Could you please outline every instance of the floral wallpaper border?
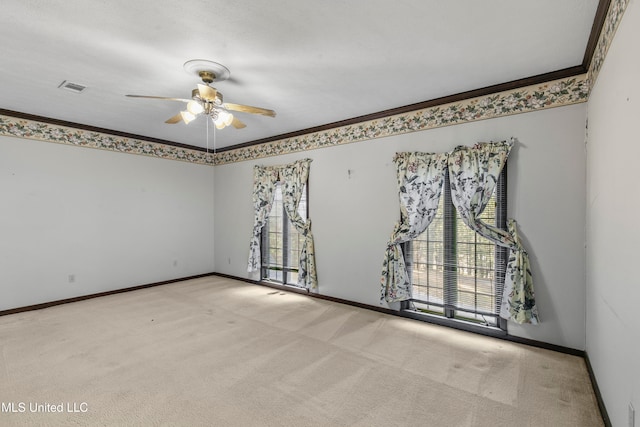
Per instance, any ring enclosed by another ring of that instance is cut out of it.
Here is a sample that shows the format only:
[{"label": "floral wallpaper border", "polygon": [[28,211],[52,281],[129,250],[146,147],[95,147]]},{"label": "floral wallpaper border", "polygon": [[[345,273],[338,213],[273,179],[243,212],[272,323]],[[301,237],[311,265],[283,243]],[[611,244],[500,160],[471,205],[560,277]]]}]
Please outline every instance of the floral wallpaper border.
[{"label": "floral wallpaper border", "polygon": [[216,153],[215,164],[224,164],[292,153],[401,134],[510,115],[584,102],[588,100],[589,88],[585,74],[573,77],[470,99],[370,121],[257,145]]},{"label": "floral wallpaper border", "polygon": [[328,130],[217,153],[210,153],[167,145],[29,120],[0,115],[0,135],[10,136],[113,151],[209,165],[232,163],[316,149],[470,122],[584,102],[588,99],[589,89],[587,74],[461,101]]},{"label": "floral wallpaper border", "polygon": [[78,146],[131,154],[144,155],[164,159],[175,160],[207,165],[214,165],[213,153],[210,153],[141,140],[122,137],[103,133],[93,132],[35,121],[0,115],[0,135]]},{"label": "floral wallpaper border", "polygon": [[611,0],[604,24],[588,72],[582,75],[466,100],[333,129],[267,143],[220,152],[216,154],[145,141],[0,115],[0,135],[72,145],[207,165],[225,164],[262,158],[333,146],[453,125],[579,103],[587,101],[629,0]]},{"label": "floral wallpaper border", "polygon": [[611,0],[605,19],[593,56],[588,72],[589,89],[594,85],[600,70],[604,62],[606,55],[628,4],[630,0]]}]

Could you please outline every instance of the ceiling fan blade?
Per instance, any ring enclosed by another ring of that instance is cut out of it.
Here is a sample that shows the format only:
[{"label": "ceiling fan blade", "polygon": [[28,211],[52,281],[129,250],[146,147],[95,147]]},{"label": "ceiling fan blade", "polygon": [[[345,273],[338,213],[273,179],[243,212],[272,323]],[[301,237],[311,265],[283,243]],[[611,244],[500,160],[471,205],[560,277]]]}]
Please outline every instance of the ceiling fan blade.
[{"label": "ceiling fan blade", "polygon": [[193,100],[189,99],[178,98],[166,97],[154,96],[136,95],[128,94],[124,96],[138,98],[140,98],[167,100],[174,101],[189,102]]},{"label": "ceiling fan blade", "polygon": [[234,117],[231,123],[232,126],[237,129],[241,129],[247,126],[246,125],[246,124]]},{"label": "ceiling fan blade", "polygon": [[227,109],[230,110],[248,113],[255,114],[259,114],[272,117],[276,117],[276,112],[272,110],[256,107],[245,105],[229,103],[225,103],[223,106]]},{"label": "ceiling fan blade", "polygon": [[209,86],[201,84],[197,84],[199,93],[201,99],[211,102],[215,102],[216,100],[217,90]]},{"label": "ceiling fan blade", "polygon": [[171,124],[175,124],[183,120],[181,113],[179,113],[166,120],[165,123]]}]

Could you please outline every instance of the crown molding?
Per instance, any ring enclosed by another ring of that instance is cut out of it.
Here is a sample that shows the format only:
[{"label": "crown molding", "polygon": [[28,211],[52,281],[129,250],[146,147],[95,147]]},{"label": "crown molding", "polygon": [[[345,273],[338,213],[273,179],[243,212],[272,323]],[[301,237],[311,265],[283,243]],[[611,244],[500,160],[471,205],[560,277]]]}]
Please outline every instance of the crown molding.
[{"label": "crown molding", "polygon": [[617,29],[622,19],[627,6],[630,0],[611,0],[605,17],[602,20],[601,29],[599,33],[598,41],[595,46],[592,58],[588,65],[588,73],[589,89],[593,88],[598,76],[600,70],[605,60],[609,48],[612,42]]},{"label": "crown molding", "polygon": [[0,114],[0,135],[90,148],[130,154],[142,155],[165,159],[182,161],[199,164],[214,165],[214,158],[212,153],[208,153],[188,146],[169,145],[164,142],[156,142],[104,132],[88,130],[40,120],[33,118],[33,116],[21,115],[17,117]]},{"label": "crown molding", "polygon": [[316,149],[482,120],[586,102],[599,73],[629,0],[600,0],[582,64],[574,67],[471,91],[401,107],[308,129],[220,149],[214,155],[203,148],[67,122],[0,109],[0,135],[50,142],[208,165],[225,164]]},{"label": "crown molding", "polygon": [[577,76],[473,98],[409,112],[405,114],[399,114],[311,133],[259,144],[247,146],[215,153],[215,164],[225,164],[334,146],[419,131],[483,120],[585,102],[588,100],[589,90],[586,73]]},{"label": "crown molding", "polygon": [[229,150],[209,153],[194,149],[134,138],[55,124],[28,118],[0,115],[0,135],[140,155],[207,165],[225,164],[334,146],[477,121],[585,102],[588,98],[590,88],[586,73],[576,76],[525,87],[443,104],[434,102],[432,107],[419,109],[400,114],[383,116],[373,120],[363,121],[273,141],[245,146]]}]

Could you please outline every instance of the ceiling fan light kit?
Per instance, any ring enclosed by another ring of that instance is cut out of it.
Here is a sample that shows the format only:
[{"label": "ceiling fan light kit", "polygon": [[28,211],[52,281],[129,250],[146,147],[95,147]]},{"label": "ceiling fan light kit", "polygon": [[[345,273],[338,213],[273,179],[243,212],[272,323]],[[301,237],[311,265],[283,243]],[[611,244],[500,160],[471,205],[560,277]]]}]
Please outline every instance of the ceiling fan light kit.
[{"label": "ceiling fan light kit", "polygon": [[187,109],[166,120],[165,123],[175,124],[181,121],[187,124],[194,120],[198,115],[205,115],[211,118],[217,129],[222,129],[228,126],[232,126],[239,130],[247,126],[234,116],[229,110],[272,117],[276,115],[275,111],[258,107],[229,103],[224,103],[222,94],[210,85],[211,83],[228,79],[230,75],[229,69],[221,64],[211,61],[199,59],[194,59],[184,63],[183,68],[189,73],[198,76],[204,84],[198,84],[196,89],[192,90],[191,99],[138,95],[125,95],[131,97],[179,101],[187,103]]}]

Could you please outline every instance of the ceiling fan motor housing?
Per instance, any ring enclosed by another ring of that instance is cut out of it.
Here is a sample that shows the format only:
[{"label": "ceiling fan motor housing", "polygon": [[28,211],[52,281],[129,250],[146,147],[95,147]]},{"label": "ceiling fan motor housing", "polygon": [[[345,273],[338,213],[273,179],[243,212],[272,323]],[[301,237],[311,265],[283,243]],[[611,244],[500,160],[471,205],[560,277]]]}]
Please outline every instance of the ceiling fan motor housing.
[{"label": "ceiling fan motor housing", "polygon": [[216,92],[216,98],[213,102],[209,100],[200,97],[199,89],[197,88],[192,90],[192,99],[200,103],[203,107],[206,113],[209,114],[213,108],[213,107],[218,106],[222,106],[223,102],[223,96],[221,92]]}]

